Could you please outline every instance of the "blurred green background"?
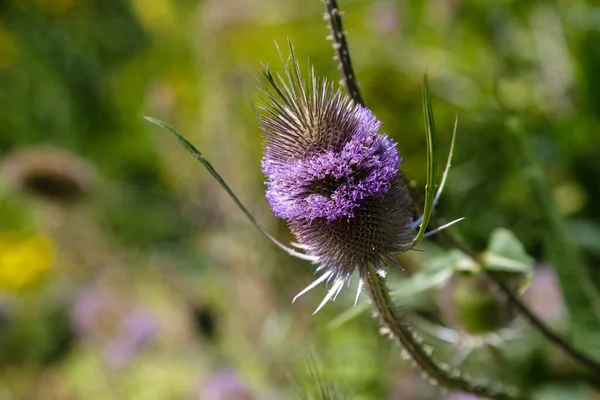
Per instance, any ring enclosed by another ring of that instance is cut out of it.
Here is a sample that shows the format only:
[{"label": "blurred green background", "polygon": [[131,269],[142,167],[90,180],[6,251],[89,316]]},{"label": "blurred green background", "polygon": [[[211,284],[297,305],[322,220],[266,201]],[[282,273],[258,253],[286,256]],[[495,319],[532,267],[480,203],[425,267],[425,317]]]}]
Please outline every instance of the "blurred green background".
[{"label": "blurred green background", "polygon": [[[303,65],[309,58],[320,75],[339,80],[321,2],[313,0],[0,0],[0,399],[200,399],[204,400],[312,398],[297,389],[323,379],[337,384],[341,398],[366,399],[417,399],[460,398],[431,387],[401,355],[400,348],[378,333],[378,323],[366,312],[342,322],[335,318],[352,308],[353,289],[312,317],[326,290],[317,288],[292,305],[291,298],[314,279],[312,265],[288,257],[260,236],[206,171],[172,137],[142,119],[146,114],[171,123],[201,150],[260,221],[283,242],[293,241],[283,221],[274,219],[265,200],[260,165],[262,142],[253,106],[262,62],[277,70],[281,65],[274,41],[284,47],[289,37]],[[356,73],[366,101],[398,144],[405,174],[420,194],[425,180],[425,146],[421,99],[422,73],[429,72],[442,154],[448,147],[455,114],[459,114],[459,133],[454,165],[437,215],[444,220],[466,217],[455,229],[473,248],[483,250],[494,227],[509,227],[539,263],[528,299],[535,310],[553,325],[561,326],[564,315],[559,289],[543,249],[544,223],[526,183],[524,166],[505,123],[509,116],[520,120],[548,181],[550,195],[596,280],[600,263],[600,105],[600,6],[593,1],[479,0],[341,0]],[[401,306],[417,310],[424,323],[448,327],[461,338],[457,345],[440,345],[440,358],[483,378],[529,385],[540,399],[593,399],[593,381],[514,319],[496,325],[482,340],[444,299],[461,297],[460,279],[402,298]],[[391,273],[393,283],[418,270],[423,259],[410,253],[399,258],[407,273]],[[499,330],[507,325],[518,335],[507,342]],[[309,369],[323,370],[312,378]]]}]

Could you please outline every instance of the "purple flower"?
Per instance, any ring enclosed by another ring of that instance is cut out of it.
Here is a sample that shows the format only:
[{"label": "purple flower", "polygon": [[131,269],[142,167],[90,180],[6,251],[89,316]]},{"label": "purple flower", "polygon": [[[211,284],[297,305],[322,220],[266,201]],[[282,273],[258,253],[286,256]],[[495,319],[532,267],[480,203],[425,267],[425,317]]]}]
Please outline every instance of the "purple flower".
[{"label": "purple flower", "polygon": [[352,111],[351,117],[356,120],[348,139],[340,148],[330,148],[316,149],[302,158],[279,159],[266,156],[262,164],[264,173],[270,178],[267,184],[267,198],[274,212],[278,217],[290,220],[311,222],[321,217],[329,222],[343,217],[347,219],[355,217],[354,211],[360,206],[362,200],[372,197],[380,199],[388,192],[393,178],[398,174],[398,166],[400,162],[394,140],[378,133],[381,124],[368,109],[357,105]]},{"label": "purple flower", "polygon": [[525,294],[524,299],[534,313],[547,323],[557,323],[562,320],[565,312],[564,300],[560,288],[559,280],[554,270],[549,265],[540,265],[535,270],[533,279]]},{"label": "purple flower", "polygon": [[77,296],[70,310],[70,317],[74,328],[81,336],[86,337],[91,336],[99,327],[102,313],[109,307],[110,301],[110,294],[96,287],[81,291]]},{"label": "purple flower", "polygon": [[114,340],[109,343],[104,352],[105,358],[110,365],[116,368],[120,368],[126,366],[135,356],[139,351],[154,339],[158,331],[158,323],[153,315],[143,309],[136,309],[126,316],[121,322],[120,328]]},{"label": "purple flower", "polygon": [[390,253],[405,249],[413,236],[410,232],[411,217],[409,192],[399,168],[401,161],[394,141],[380,131],[381,124],[370,110],[353,102],[327,81],[316,78],[314,71],[310,69],[310,80],[303,79],[292,53],[292,64],[285,69],[285,78],[264,72],[271,86],[263,90],[261,125],[266,143],[265,155],[262,162],[262,169],[267,178],[266,196],[275,215],[286,220],[301,246],[318,266],[317,271],[324,271],[320,278],[307,288],[300,295],[324,280],[334,282],[331,290],[319,308],[336,295],[357,269],[359,274],[359,292],[368,267],[372,265],[383,274],[383,263],[387,261],[394,263]]},{"label": "purple flower", "polygon": [[444,400],[485,400],[484,398],[476,396],[472,394],[466,393],[456,393],[451,395],[444,398]]},{"label": "purple flower", "polygon": [[237,374],[231,371],[225,370],[221,370],[211,375],[205,383],[199,389],[197,398],[201,400],[250,400],[252,397],[247,387]]},{"label": "purple flower", "polygon": [[141,307],[131,308],[122,304],[122,300],[115,297],[103,286],[94,286],[83,291],[78,295],[71,309],[71,322],[78,333],[83,337],[91,340],[102,348],[102,355],[107,364],[114,368],[121,368],[127,366],[136,355],[156,338],[159,328],[159,322],[151,312]]}]

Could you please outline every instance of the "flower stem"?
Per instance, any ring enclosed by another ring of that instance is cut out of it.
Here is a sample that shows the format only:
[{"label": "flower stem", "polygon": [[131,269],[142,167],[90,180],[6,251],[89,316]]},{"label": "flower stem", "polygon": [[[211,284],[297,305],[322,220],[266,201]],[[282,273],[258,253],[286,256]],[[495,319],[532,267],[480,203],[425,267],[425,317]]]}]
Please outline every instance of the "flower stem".
[{"label": "flower stem", "polygon": [[326,10],[326,17],[329,23],[331,33],[330,37],[333,43],[333,47],[336,53],[335,58],[338,62],[338,67],[342,73],[343,81],[348,93],[357,104],[365,105],[361,96],[356,78],[353,69],[348,46],[342,22],[341,13],[336,0],[323,0]]},{"label": "flower stem", "polygon": [[448,389],[471,393],[483,397],[499,400],[513,400],[523,398],[499,388],[493,388],[485,384],[471,382],[445,365],[438,363],[431,358],[431,353],[417,336],[413,332],[403,312],[393,305],[384,278],[379,275],[374,267],[370,267],[366,277],[368,292],[370,297],[383,325],[389,330],[390,335],[397,339],[400,344],[410,356],[413,361],[422,369],[433,382]]},{"label": "flower stem", "polygon": [[536,208],[543,219],[543,241],[546,257],[558,276],[564,299],[568,312],[567,323],[570,327],[571,341],[580,346],[586,348],[586,353],[597,359],[594,363],[596,372],[600,372],[600,337],[598,333],[600,326],[600,292],[594,281],[589,267],[584,260],[567,229],[562,217],[559,213],[555,204],[543,171],[533,149],[531,139],[521,118],[515,115],[506,118],[506,126],[522,165],[522,172],[531,194],[531,204],[535,204]]}]

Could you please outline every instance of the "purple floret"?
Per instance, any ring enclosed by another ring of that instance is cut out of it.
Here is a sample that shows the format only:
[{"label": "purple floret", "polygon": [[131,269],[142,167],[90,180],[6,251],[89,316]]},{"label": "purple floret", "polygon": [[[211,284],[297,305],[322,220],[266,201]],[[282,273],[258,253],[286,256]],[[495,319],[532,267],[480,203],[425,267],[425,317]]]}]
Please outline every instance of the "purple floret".
[{"label": "purple floret", "polygon": [[379,133],[380,123],[368,109],[357,105],[353,112],[356,123],[349,139],[340,150],[334,149],[324,149],[301,158],[295,157],[284,160],[266,157],[262,163],[263,171],[268,178],[266,196],[275,214],[279,217],[294,221],[312,221],[317,218],[324,218],[329,222],[343,217],[354,218],[356,209],[364,199],[383,196],[390,188],[392,181],[398,173],[399,158],[395,142],[386,135]]}]

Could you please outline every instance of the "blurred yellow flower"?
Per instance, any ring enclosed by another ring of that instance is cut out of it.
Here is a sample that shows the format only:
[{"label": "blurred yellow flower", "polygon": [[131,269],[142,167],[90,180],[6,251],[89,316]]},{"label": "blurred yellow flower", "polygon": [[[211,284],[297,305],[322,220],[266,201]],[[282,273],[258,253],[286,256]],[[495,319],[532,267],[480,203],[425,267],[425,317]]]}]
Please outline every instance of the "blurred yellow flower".
[{"label": "blurred yellow flower", "polygon": [[174,29],[177,25],[176,11],[172,0],[155,0],[151,2],[143,0],[131,0],[131,4],[142,25],[148,30],[157,33]]},{"label": "blurred yellow flower", "polygon": [[60,16],[65,14],[74,7],[74,0],[36,0],[38,7],[44,12],[50,15],[56,16]]},{"label": "blurred yellow flower", "polygon": [[25,236],[16,232],[5,232],[0,234],[0,289],[14,291],[18,291],[25,288],[31,284],[38,282],[41,277],[53,264],[55,257],[55,247],[53,241],[48,237],[43,235]]},{"label": "blurred yellow flower", "polygon": [[12,66],[19,53],[19,47],[18,42],[15,36],[9,31],[2,26],[0,26],[0,70],[8,67]]}]

